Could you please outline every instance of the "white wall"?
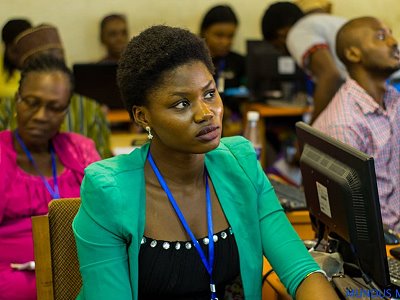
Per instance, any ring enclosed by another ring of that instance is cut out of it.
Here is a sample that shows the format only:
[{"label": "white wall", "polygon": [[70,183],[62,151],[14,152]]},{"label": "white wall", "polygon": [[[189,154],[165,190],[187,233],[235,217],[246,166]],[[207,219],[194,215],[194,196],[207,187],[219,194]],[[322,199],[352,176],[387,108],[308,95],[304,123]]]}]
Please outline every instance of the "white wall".
[{"label": "white wall", "polygon": [[[59,28],[66,50],[68,63],[88,61],[94,61],[98,59],[104,54],[98,38],[99,22],[104,15],[115,12],[127,15],[131,35],[135,35],[148,26],[154,24],[162,23],[170,25],[185,27],[197,33],[203,15],[208,8],[217,4],[224,3],[230,4],[237,14],[240,21],[240,26],[235,41],[234,49],[241,53],[245,53],[245,39],[261,38],[260,24],[263,13],[267,6],[276,1],[266,0],[233,0],[229,1],[207,0],[77,0],[0,0],[0,27],[9,19],[17,17],[27,17],[35,24],[46,22],[54,25]],[[385,21],[393,29],[395,37],[400,38],[400,5],[399,0],[332,0],[335,14],[351,18],[356,16],[369,15],[375,16]]]}]

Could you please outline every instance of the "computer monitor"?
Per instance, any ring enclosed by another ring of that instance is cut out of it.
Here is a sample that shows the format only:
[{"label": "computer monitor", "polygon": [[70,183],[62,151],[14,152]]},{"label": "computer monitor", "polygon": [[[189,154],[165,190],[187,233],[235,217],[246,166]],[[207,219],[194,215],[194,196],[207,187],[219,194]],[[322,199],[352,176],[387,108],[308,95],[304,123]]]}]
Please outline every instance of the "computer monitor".
[{"label": "computer monitor", "polygon": [[82,63],[82,64],[73,64],[73,72],[75,80],[75,92],[93,99],[100,103],[105,105],[111,109],[125,109],[116,80],[117,64],[115,63]]},{"label": "computer monitor", "polygon": [[269,42],[260,40],[248,40],[247,43],[246,69],[247,77],[247,86],[251,96],[251,100],[264,102],[273,99],[277,100],[290,101],[301,91],[305,96],[307,89],[306,74],[298,67],[291,56],[282,54],[272,46]]},{"label": "computer monitor", "polygon": [[[331,236],[335,236],[349,249],[352,254],[350,258],[351,262],[358,264],[362,271],[382,289],[390,287],[390,281],[383,230],[373,157],[324,134],[308,125],[299,121],[296,125],[297,136],[299,141],[301,153],[300,163],[307,206],[312,217],[325,226]],[[344,256],[345,262],[348,257]]]}]

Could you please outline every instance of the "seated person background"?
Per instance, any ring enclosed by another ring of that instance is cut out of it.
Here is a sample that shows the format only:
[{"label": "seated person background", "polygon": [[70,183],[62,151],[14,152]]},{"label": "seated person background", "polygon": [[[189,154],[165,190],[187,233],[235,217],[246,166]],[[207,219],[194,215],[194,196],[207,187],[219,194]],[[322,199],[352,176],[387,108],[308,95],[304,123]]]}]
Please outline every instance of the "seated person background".
[{"label": "seated person background", "polygon": [[1,197],[0,206],[0,299],[27,300],[36,299],[36,286],[33,260],[34,260],[31,220],[31,216],[46,214],[50,200],[60,198],[80,196],[80,186],[84,173],[84,168],[91,163],[100,159],[92,140],[74,133],[59,133],[60,126],[67,112],[73,87],[72,74],[62,61],[50,56],[32,58],[22,71],[20,86],[15,99],[15,107],[17,127],[14,131],[0,131],[0,193]]},{"label": "seated person background", "polygon": [[[314,104],[313,121],[318,115],[324,109],[347,76],[345,68],[335,54],[335,38],[337,30],[347,21],[343,18],[330,15],[331,4],[326,0],[300,0],[293,3],[285,2],[277,2],[269,7],[263,17],[263,33],[266,39],[271,41],[276,47],[285,51],[287,49],[296,62],[304,71],[310,75],[315,84],[313,94]],[[299,13],[297,9],[293,7],[296,3],[305,15]],[[286,47],[283,46],[283,41],[286,41]]]},{"label": "seated person background", "polygon": [[215,73],[214,77],[217,84],[218,90],[222,96],[225,109],[225,114],[224,135],[229,135],[238,134],[242,131],[241,126],[241,116],[240,105],[242,100],[240,98],[228,95],[234,94],[238,87],[245,85],[245,77],[246,73],[245,64],[245,58],[241,55],[235,52],[231,51],[233,41],[239,22],[232,8],[226,5],[217,5],[206,12],[201,23],[200,30],[200,36],[204,38],[210,52],[215,68]]},{"label": "seated person background", "polygon": [[[268,127],[266,134],[267,149],[269,157],[269,163],[266,170],[267,174],[274,174],[282,178],[287,182],[297,186],[301,186],[301,172],[296,162],[293,161],[291,152],[295,151],[294,147],[296,138],[295,131],[295,122],[302,120],[300,116],[291,118],[286,117],[284,118],[275,118],[270,120],[266,119],[265,121]],[[304,14],[300,8],[291,2],[275,2],[268,6],[263,15],[261,23],[261,29],[263,34],[263,38],[282,54],[290,56],[286,46],[286,40],[287,34],[290,29]],[[280,83],[278,83],[275,89],[281,89]],[[312,91],[306,91],[310,94]]]},{"label": "seated person background", "polygon": [[12,50],[13,42],[16,36],[27,29],[32,27],[31,23],[25,19],[11,19],[6,23],[2,29],[2,39],[4,48],[4,52],[2,57],[0,57],[0,98],[9,97],[14,97],[16,91],[18,87],[20,77],[20,73],[16,65],[16,58]]},{"label": "seated person background", "polygon": [[120,57],[128,42],[128,28],[126,19],[124,15],[118,14],[111,14],[113,15],[108,15],[103,18],[100,24],[100,40],[106,50],[106,56],[98,62],[105,63],[117,63]]},{"label": "seated person background", "polygon": [[[111,156],[110,143],[110,130],[105,113],[100,104],[94,100],[84,96],[74,93],[71,98],[71,103],[65,119],[61,127],[61,131],[75,132],[88,137],[95,141],[97,149],[100,154],[103,158]],[[17,67],[22,68],[31,58],[44,53],[48,53],[57,57],[64,59],[64,50],[59,33],[56,27],[49,25],[40,25],[33,28],[28,29],[17,36],[13,42],[13,50],[17,60]],[[12,98],[0,99],[0,130],[16,128],[15,111],[15,103]]]},{"label": "seated person background", "polygon": [[400,179],[400,93],[386,83],[390,75],[400,68],[400,56],[398,45],[389,28],[380,21],[372,17],[362,17],[350,21],[343,26],[338,33],[336,47],[338,56],[346,66],[350,77],[342,86],[325,110],[318,118],[312,126],[374,157],[377,180],[383,223],[400,233],[400,191],[399,187]]},{"label": "seated person background", "polygon": [[[128,111],[133,120],[147,131],[150,142],[128,155],[122,155],[93,164],[87,168],[81,190],[82,204],[73,223],[83,284],[79,299],[113,299],[117,294],[120,299],[214,299],[223,299],[230,284],[241,278],[244,291],[238,290],[238,295],[228,295],[234,299],[261,299],[263,253],[289,290],[298,300],[321,299],[339,299],[291,226],[256,158],[254,147],[242,137],[221,138],[223,107],[212,73],[214,68],[209,52],[203,40],[186,30],[159,25],[148,28],[131,40],[120,61],[117,78]],[[216,287],[216,292],[210,292],[210,284]],[[204,253],[201,260],[198,253]]]},{"label": "seated person background", "polygon": [[335,40],[337,31],[347,20],[337,16],[330,15],[331,7],[331,3],[327,0],[299,0],[295,2],[302,10],[306,15],[297,21],[290,29],[287,36],[287,47],[291,55],[296,61],[298,65],[310,75],[315,83],[315,87],[313,96],[314,104],[313,121],[320,114],[332,98],[347,76],[347,74],[344,66],[337,57],[335,51]]}]

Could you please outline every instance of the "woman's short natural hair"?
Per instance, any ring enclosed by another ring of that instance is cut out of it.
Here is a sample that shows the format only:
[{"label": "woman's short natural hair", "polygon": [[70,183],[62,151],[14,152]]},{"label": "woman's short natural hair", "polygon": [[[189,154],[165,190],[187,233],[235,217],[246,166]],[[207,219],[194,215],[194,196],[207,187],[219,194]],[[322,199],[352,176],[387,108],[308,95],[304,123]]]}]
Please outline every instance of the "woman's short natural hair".
[{"label": "woman's short natural hair", "polygon": [[133,120],[132,108],[135,106],[147,105],[147,94],[159,85],[165,73],[185,64],[195,61],[199,61],[203,63],[213,75],[214,67],[207,47],[204,41],[200,38],[187,30],[179,28],[162,25],[156,25],[145,30],[129,42],[119,62],[117,73],[117,81],[121,92],[122,98],[131,117]]}]

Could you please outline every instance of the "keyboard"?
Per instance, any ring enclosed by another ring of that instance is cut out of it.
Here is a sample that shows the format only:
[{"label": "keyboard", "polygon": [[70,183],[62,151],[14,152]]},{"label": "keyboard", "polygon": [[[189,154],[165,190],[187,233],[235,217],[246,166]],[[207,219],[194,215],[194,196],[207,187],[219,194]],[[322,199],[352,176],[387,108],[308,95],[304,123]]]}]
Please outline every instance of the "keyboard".
[{"label": "keyboard", "polygon": [[389,271],[391,282],[395,285],[400,287],[400,260],[390,257],[388,257],[388,261]]},{"label": "keyboard", "polygon": [[282,206],[286,211],[307,210],[305,195],[303,191],[295,186],[289,185],[273,179],[269,179]]}]

